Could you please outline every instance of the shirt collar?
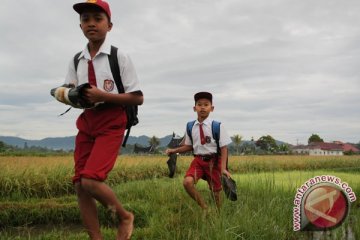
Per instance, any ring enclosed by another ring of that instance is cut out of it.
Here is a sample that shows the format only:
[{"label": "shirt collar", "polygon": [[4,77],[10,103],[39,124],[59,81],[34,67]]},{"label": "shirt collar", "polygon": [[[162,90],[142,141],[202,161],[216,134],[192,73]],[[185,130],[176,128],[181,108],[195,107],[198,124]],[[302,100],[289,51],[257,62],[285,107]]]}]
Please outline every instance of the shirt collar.
[{"label": "shirt collar", "polygon": [[[212,121],[212,119],[210,119],[209,117],[205,119],[202,123],[205,125],[211,125]],[[200,123],[197,119],[195,123],[196,124],[200,124]]]},{"label": "shirt collar", "polygon": [[[101,46],[96,56],[102,53],[109,55],[110,55],[111,51],[111,46],[108,42],[106,38],[105,40]],[[79,59],[83,57],[86,59],[90,60],[91,59],[90,54],[88,48],[88,46],[87,43],[84,49],[79,56]]]}]

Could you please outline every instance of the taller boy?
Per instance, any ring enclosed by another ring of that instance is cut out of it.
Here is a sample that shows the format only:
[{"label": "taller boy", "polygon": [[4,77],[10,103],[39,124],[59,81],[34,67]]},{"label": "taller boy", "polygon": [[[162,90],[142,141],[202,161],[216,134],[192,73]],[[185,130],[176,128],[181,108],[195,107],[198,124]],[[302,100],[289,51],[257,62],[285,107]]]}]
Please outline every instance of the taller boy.
[{"label": "taller boy", "polygon": [[220,206],[220,191],[222,190],[221,181],[221,175],[224,174],[230,177],[230,173],[226,170],[226,165],[228,153],[227,145],[231,143],[231,139],[226,132],[222,124],[220,126],[220,134],[219,141],[220,153],[218,153],[217,144],[213,136],[212,129],[212,125],[213,121],[209,118],[210,113],[215,109],[212,103],[212,94],[208,92],[199,92],[194,95],[195,105],[193,109],[197,114],[197,119],[189,132],[191,136],[189,136],[187,128],[184,145],[177,148],[169,149],[165,150],[167,154],[180,153],[191,151],[194,153],[194,159],[186,173],[183,183],[184,187],[187,192],[198,204],[203,210],[207,210],[208,207],[199,192],[196,190],[195,185],[199,179],[203,179],[207,181],[210,189],[213,193],[214,199],[219,210]]},{"label": "taller boy", "polygon": [[125,210],[110,187],[104,181],[114,165],[123,139],[127,120],[126,113],[124,109],[124,105],[141,105],[143,101],[143,95],[140,89],[135,69],[129,57],[118,50],[117,54],[121,78],[125,93],[119,94],[111,70],[108,57],[111,51],[111,46],[106,40],[107,33],[111,31],[113,25],[111,21],[111,11],[108,3],[100,0],[90,0],[73,5],[74,10],[80,14],[80,27],[88,42],[85,48],[80,54],[77,70],[75,70],[74,59],[71,60],[65,82],[76,86],[88,82],[92,85],[90,89],[85,90],[85,99],[92,104],[96,103],[97,107],[90,109],[85,109],[78,118],[76,124],[79,132],[76,137],[74,158],[75,162],[75,172],[73,180],[78,198],[78,202],[84,226],[92,240],[102,239],[97,213],[96,200],[118,216],[120,223],[117,234],[117,240],[130,239],[133,228],[134,214]]}]

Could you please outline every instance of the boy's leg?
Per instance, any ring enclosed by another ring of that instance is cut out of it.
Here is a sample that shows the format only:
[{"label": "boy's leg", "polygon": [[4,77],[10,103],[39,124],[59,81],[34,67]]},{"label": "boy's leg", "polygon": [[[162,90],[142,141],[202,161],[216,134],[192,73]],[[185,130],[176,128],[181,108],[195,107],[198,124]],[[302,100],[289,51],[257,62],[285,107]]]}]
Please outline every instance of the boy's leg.
[{"label": "boy's leg", "polygon": [[204,173],[203,170],[202,165],[203,163],[201,159],[197,157],[195,157],[185,175],[184,182],[183,180],[183,185],[185,189],[190,196],[190,197],[194,199],[202,209],[206,210],[208,207],[205,202],[203,198],[200,194],[195,187],[196,182],[202,177]]},{"label": "boy's leg", "polygon": [[95,200],[88,192],[83,189],[82,188],[80,182],[76,182],[78,183],[75,183],[75,187],[78,198],[78,203],[82,220],[85,228],[89,235],[91,240],[102,240],[102,238],[100,230],[100,225],[98,219],[97,208]]},{"label": "boy's leg", "polygon": [[209,164],[208,169],[205,170],[205,173],[206,177],[209,187],[218,210],[220,210],[221,204],[221,194],[220,194],[222,189],[221,180],[221,166],[220,159],[215,166],[214,161],[211,161]]},{"label": "boy's leg", "polygon": [[121,108],[117,109],[107,108],[102,110],[88,111],[87,121],[84,123],[90,122],[94,123],[91,131],[93,144],[89,155],[86,159],[86,163],[78,175],[80,175],[81,189],[85,191],[93,198],[97,200],[103,205],[110,210],[120,218],[120,222],[117,237],[118,240],[125,240],[130,238],[133,230],[134,215],[124,209],[111,188],[103,182],[107,177],[108,173],[112,170],[119,152],[120,147],[122,142],[126,125],[126,114]]},{"label": "boy's leg", "polygon": [[221,191],[215,191],[217,192],[212,192],[212,194],[216,204],[218,210],[220,211],[221,203]]},{"label": "boy's leg", "polygon": [[112,169],[118,156],[118,154],[125,130],[121,127],[119,131],[115,126],[115,129],[110,129],[108,128],[106,132],[99,135],[96,138],[91,154],[87,160],[86,166],[82,172],[81,185],[87,192],[120,219],[120,223],[118,228],[117,239],[122,240],[130,239],[133,229],[134,215],[130,212],[125,210],[113,191],[108,185],[103,182],[107,177],[108,174]]},{"label": "boy's leg", "polygon": [[198,191],[196,190],[195,185],[195,181],[193,177],[191,176],[186,176],[184,179],[183,183],[184,187],[187,192],[198,204],[202,209],[206,210],[208,207],[205,202],[204,200]]},{"label": "boy's leg", "polygon": [[92,179],[82,178],[81,183],[82,188],[87,191],[90,195],[115,214],[120,218],[120,224],[118,229],[118,233],[117,240],[125,240],[130,239],[133,229],[134,215],[130,212],[124,209],[122,205],[117,198],[115,194],[109,186],[102,182]]},{"label": "boy's leg", "polygon": [[79,131],[79,132],[76,138],[75,156],[75,174],[73,178],[74,186],[76,191],[80,213],[83,224],[85,228],[88,233],[91,240],[101,240],[102,238],[100,229],[100,225],[98,219],[97,208],[95,200],[87,191],[82,188],[81,183],[81,178],[80,173],[84,168],[89,157],[94,143],[93,138],[86,134],[85,132]]}]

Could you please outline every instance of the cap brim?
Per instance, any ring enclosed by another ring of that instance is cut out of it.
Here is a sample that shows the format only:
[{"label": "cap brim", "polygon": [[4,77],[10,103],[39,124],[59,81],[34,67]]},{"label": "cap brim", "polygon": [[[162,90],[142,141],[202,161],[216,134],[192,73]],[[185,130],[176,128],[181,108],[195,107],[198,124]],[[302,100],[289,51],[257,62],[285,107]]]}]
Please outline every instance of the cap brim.
[{"label": "cap brim", "polygon": [[93,3],[90,3],[84,2],[82,3],[78,3],[73,5],[73,8],[77,13],[82,14],[84,10],[85,9],[90,7],[92,8],[96,8],[102,11],[104,11],[104,9],[97,5]]}]

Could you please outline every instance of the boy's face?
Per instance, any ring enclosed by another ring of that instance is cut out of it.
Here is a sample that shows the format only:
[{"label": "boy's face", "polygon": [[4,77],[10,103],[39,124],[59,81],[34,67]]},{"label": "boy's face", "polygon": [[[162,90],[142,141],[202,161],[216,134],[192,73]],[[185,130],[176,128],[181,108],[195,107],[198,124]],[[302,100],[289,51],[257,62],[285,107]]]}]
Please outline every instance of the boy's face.
[{"label": "boy's face", "polygon": [[112,27],[112,23],[109,20],[105,12],[102,11],[97,9],[86,9],[80,16],[80,26],[86,38],[93,42],[102,41],[106,38],[106,34],[110,31]]},{"label": "boy's face", "polygon": [[210,100],[203,98],[205,99],[200,99],[197,101],[196,102],[194,107],[194,111],[197,112],[198,118],[198,120],[205,120],[214,109],[214,107],[211,102]]}]

